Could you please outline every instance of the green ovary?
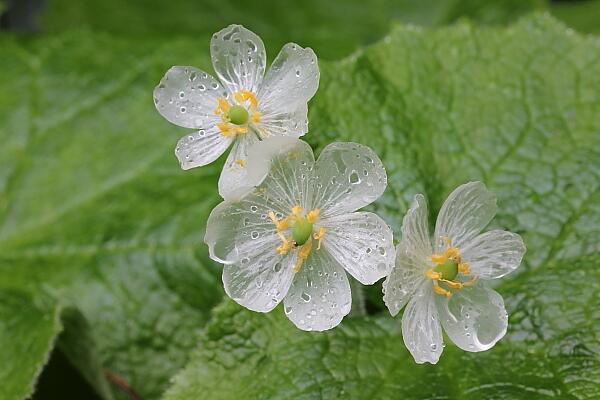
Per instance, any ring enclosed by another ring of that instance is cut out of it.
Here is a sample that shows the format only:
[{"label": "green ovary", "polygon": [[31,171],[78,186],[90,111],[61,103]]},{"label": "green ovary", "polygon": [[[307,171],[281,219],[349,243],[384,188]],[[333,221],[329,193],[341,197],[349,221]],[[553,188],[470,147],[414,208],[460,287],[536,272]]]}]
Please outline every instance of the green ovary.
[{"label": "green ovary", "polygon": [[245,108],[241,106],[236,105],[231,107],[228,113],[229,120],[232,124],[239,125],[243,125],[247,123],[249,118],[248,112]]},{"label": "green ovary", "polygon": [[294,223],[292,230],[292,237],[296,245],[300,246],[307,242],[310,237],[312,233],[313,228],[313,224],[305,218],[298,218]]},{"label": "green ovary", "polygon": [[438,272],[442,274],[442,279],[451,281],[455,279],[458,273],[458,263],[450,259],[447,259],[444,264],[438,265],[432,269],[433,271]]}]

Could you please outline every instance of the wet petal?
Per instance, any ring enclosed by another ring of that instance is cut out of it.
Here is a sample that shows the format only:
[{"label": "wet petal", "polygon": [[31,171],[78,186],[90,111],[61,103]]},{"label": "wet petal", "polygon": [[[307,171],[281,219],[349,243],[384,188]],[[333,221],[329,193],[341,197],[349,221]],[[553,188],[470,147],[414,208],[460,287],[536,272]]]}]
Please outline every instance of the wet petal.
[{"label": "wet petal", "polygon": [[214,127],[206,130],[202,129],[198,131],[185,136],[178,141],[175,151],[177,157],[181,164],[181,168],[185,170],[196,167],[202,166],[210,163],[217,159],[228,148],[231,143],[232,139],[223,136],[218,128]]},{"label": "wet petal", "polygon": [[313,175],[314,165],[314,156],[312,150],[308,144],[298,139],[286,137],[274,137],[262,141],[251,148],[249,152],[248,163],[248,183],[258,187],[260,191],[264,191],[271,198],[282,206],[284,215],[288,215],[292,207],[299,205],[307,212],[311,209]]},{"label": "wet petal", "polygon": [[278,254],[274,249],[280,244],[277,236],[273,233],[258,239],[244,242],[239,246],[239,252],[245,255],[239,262],[229,265],[223,265],[223,283],[227,295],[241,305],[251,310],[261,312],[267,312],[273,309],[286,296],[294,275],[292,269],[296,258],[291,254],[284,256]]},{"label": "wet petal", "polygon": [[469,263],[472,274],[484,279],[494,279],[502,277],[515,270],[520,264],[526,250],[525,245],[521,237],[517,234],[500,230],[495,230],[487,232],[476,237],[467,244],[462,250],[462,259]]},{"label": "wet petal", "polygon": [[322,331],[333,328],[339,324],[344,316],[348,314],[351,308],[351,293],[348,279],[343,269],[327,252],[313,249],[310,255],[294,278],[288,293],[284,300],[284,311],[288,318],[300,329],[308,331]]},{"label": "wet petal", "polygon": [[175,66],[168,70],[154,91],[154,99],[155,105],[160,114],[173,124],[189,128],[201,128],[208,129],[220,121],[219,117],[215,115],[214,111],[217,106],[217,99],[227,95],[226,91],[218,81],[208,74],[196,68],[187,66]]},{"label": "wet petal", "polygon": [[392,234],[391,230],[381,218],[371,212],[356,212],[333,217],[319,222],[318,226],[326,228],[326,232],[322,244],[322,249],[326,250],[340,265],[362,284],[369,285],[387,275],[393,266],[395,252],[393,247]]},{"label": "wet petal", "polygon": [[495,195],[491,192],[487,190],[484,184],[480,182],[469,182],[458,187],[450,194],[444,203],[440,211],[437,219],[434,238],[436,247],[436,252],[441,252],[446,248],[446,244],[442,237],[449,237],[452,241],[452,245],[459,248],[466,244],[479,233],[489,223],[496,213],[497,208]]},{"label": "wet petal", "polygon": [[263,42],[257,35],[240,25],[231,25],[212,35],[210,48],[213,67],[222,83],[227,86],[232,93],[244,89],[256,93],[264,75],[266,60],[266,53]]},{"label": "wet petal", "polygon": [[233,193],[237,193],[238,189],[247,186],[247,179],[246,181],[247,171],[248,151],[251,146],[259,142],[259,138],[251,131],[241,136],[239,136],[234,140],[232,149],[225,162],[218,183],[218,190],[220,195],[225,199],[229,198]]},{"label": "wet petal", "polygon": [[416,290],[425,280],[423,269],[423,264],[421,260],[417,260],[404,248],[404,244],[402,241],[397,247],[395,265],[383,284],[383,299],[392,316],[395,316],[407,303]]},{"label": "wet petal", "polygon": [[436,296],[437,307],[442,325],[449,337],[457,346],[466,351],[475,352],[487,350],[494,346],[506,333],[508,322],[508,318],[502,297],[495,291],[479,284],[472,287],[467,287],[455,292],[451,299],[441,296]]},{"label": "wet petal", "polygon": [[303,104],[297,109],[290,112],[277,112],[267,113],[263,115],[260,122],[257,126],[257,129],[261,137],[265,138],[273,136],[286,136],[299,137],[305,134],[308,130],[308,120],[307,115],[308,111],[307,104]]},{"label": "wet petal", "polygon": [[306,104],[314,95],[318,87],[319,81],[319,70],[317,62],[317,58],[312,49],[308,48],[303,48],[293,43],[288,43],[282,49],[272,64],[266,75],[258,95],[259,109],[266,114],[271,113],[286,113],[291,112]]},{"label": "wet petal", "polygon": [[327,146],[321,153],[316,163],[316,189],[314,206],[321,209],[321,214],[323,218],[355,211],[375,201],[384,191],[387,185],[387,179],[386,172],[378,156],[368,147],[360,144],[347,142],[336,142]]},{"label": "wet petal", "polygon": [[431,281],[425,281],[418,288],[415,294],[411,299],[403,315],[402,322],[402,331],[404,342],[417,364],[428,362],[432,364],[436,364],[440,357],[443,349],[443,341],[441,328],[434,297],[435,295],[431,287]]}]

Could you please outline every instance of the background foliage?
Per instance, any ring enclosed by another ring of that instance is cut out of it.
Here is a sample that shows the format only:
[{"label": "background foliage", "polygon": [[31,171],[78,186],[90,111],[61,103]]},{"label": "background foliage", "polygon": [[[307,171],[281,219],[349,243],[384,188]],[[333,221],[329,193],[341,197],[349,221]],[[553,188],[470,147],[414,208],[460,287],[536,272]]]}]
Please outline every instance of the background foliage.
[{"label": "background foliage", "polygon": [[[600,396],[599,300],[600,230],[600,40],[576,33],[549,16],[538,14],[549,6],[541,1],[392,1],[358,2],[214,2],[72,1],[50,0],[39,20],[42,32],[33,36],[0,34],[0,226],[0,345],[0,399],[47,398],[129,398],[123,389],[131,387],[145,399],[165,399],[296,398],[532,398],[591,399]],[[482,354],[467,354],[448,345],[438,366],[416,366],[403,347],[398,318],[392,320],[381,305],[380,284],[367,290],[369,315],[352,315],[335,330],[321,334],[296,331],[278,309],[268,315],[254,314],[223,298],[219,266],[208,259],[202,240],[206,216],[219,200],[215,187],[221,163],[183,173],[173,155],[174,142],[187,131],[170,125],[155,112],[150,92],[170,65],[194,65],[210,71],[208,40],[213,32],[232,22],[245,24],[264,39],[271,60],[283,43],[290,41],[313,47],[321,59],[322,83],[310,109],[311,132],[305,137],[317,150],[332,140],[353,140],[378,150],[388,170],[390,186],[375,207],[398,233],[403,213],[415,192],[425,192],[435,213],[453,186],[479,178],[498,194],[501,213],[493,224],[522,233],[529,250],[522,270],[499,284],[510,314],[509,334],[493,350]],[[599,2],[552,5],[551,11],[584,33],[598,26],[590,12]],[[536,15],[516,19],[534,10]]]}]

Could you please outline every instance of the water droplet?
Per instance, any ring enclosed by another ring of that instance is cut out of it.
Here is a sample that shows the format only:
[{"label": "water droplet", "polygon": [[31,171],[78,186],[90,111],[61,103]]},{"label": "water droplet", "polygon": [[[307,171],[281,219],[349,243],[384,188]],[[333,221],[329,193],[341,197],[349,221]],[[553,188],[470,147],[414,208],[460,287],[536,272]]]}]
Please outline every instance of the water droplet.
[{"label": "water droplet", "polygon": [[181,107],[180,110],[181,113],[185,113],[186,111],[186,107]]},{"label": "water droplet", "polygon": [[181,98],[184,98],[185,96],[185,92],[183,91],[182,90],[179,94],[180,99]]},{"label": "water droplet", "polygon": [[252,212],[256,212],[258,209],[258,207],[254,205],[250,207],[250,209]]},{"label": "water droplet", "polygon": [[289,315],[292,311],[292,307],[286,306],[285,308],[284,306],[284,311],[286,315]]},{"label": "water droplet", "polygon": [[438,348],[437,344],[433,343],[430,345],[431,350],[433,351],[437,350],[437,346]]},{"label": "water droplet", "polygon": [[252,231],[251,234],[251,238],[253,239],[257,239],[259,237],[259,233],[256,231]]},{"label": "water droplet", "polygon": [[308,294],[304,292],[301,295],[302,300],[306,302],[309,302],[311,300],[311,296]]},{"label": "water droplet", "polygon": [[349,182],[352,184],[357,184],[361,181],[359,176],[357,172],[355,171],[354,171],[350,174],[349,178]]}]

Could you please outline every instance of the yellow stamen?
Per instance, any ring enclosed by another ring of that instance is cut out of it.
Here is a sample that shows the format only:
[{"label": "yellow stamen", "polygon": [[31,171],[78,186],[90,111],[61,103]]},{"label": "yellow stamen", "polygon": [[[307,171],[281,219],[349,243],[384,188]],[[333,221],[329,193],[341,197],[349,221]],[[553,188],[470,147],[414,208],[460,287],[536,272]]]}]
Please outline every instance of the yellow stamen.
[{"label": "yellow stamen", "polygon": [[221,97],[220,96],[217,100],[217,108],[213,112],[217,115],[222,115],[228,112],[230,108],[230,105],[225,98]]},{"label": "yellow stamen", "polygon": [[257,123],[260,122],[262,115],[260,112],[254,112],[251,118],[253,123]]},{"label": "yellow stamen", "polygon": [[278,219],[273,211],[270,211],[268,215],[271,220],[275,225],[278,232],[285,230],[289,227],[289,218],[284,218],[280,220]]},{"label": "yellow stamen", "polygon": [[425,274],[426,277],[433,280],[438,280],[442,278],[442,273],[434,271],[430,269]]},{"label": "yellow stamen", "polygon": [[[443,274],[432,269],[430,269],[425,274],[426,277],[433,280],[433,289],[435,293],[451,298],[452,293],[449,289],[459,290],[467,286],[472,286],[478,278],[474,277],[468,281],[462,282],[454,278],[451,280],[443,279]],[[446,236],[442,237],[447,246],[443,253],[436,253],[431,256],[431,261],[438,266],[445,264],[449,260],[458,264],[457,268],[459,273],[466,275],[470,275],[471,271],[469,264],[461,259],[460,249],[452,246],[452,242],[450,238]],[[439,286],[439,282],[443,282],[448,289]]]},{"label": "yellow stamen", "polygon": [[315,223],[319,217],[320,213],[320,210],[318,209],[313,209],[308,213],[306,217],[309,222],[311,223]]},{"label": "yellow stamen", "polygon": [[244,89],[234,93],[234,97],[237,102],[239,103],[243,103],[247,101],[249,101],[251,106],[253,109],[257,107],[257,100],[255,94],[247,90],[244,90]]},{"label": "yellow stamen", "polygon": [[313,235],[314,239],[318,241],[317,248],[317,250],[320,250],[322,241],[325,236],[326,230],[324,227],[319,227],[319,228],[318,232]]},{"label": "yellow stamen", "polygon": [[302,207],[298,205],[297,205],[293,207],[292,206],[291,212],[292,216],[296,218],[299,217],[302,211]]},{"label": "yellow stamen", "polygon": [[463,284],[461,282],[445,280],[446,279],[439,279],[439,281],[444,282],[449,288],[456,289],[461,289],[463,288]]},{"label": "yellow stamen", "polygon": [[236,159],[238,160],[234,160],[234,163],[238,165],[243,168],[246,164],[246,160],[240,159]]},{"label": "yellow stamen", "polygon": [[469,264],[465,262],[462,262],[458,264],[458,272],[459,272],[466,275],[470,274],[470,268]]},{"label": "yellow stamen", "polygon": [[444,254],[433,254],[431,257],[431,261],[436,264],[439,265],[443,264],[446,262],[446,258]]},{"label": "yellow stamen", "polygon": [[439,286],[437,281],[434,281],[433,289],[435,293],[445,296],[449,299],[452,295],[453,294],[449,291]]},{"label": "yellow stamen", "polygon": [[299,252],[298,253],[298,257],[295,265],[292,270],[292,272],[296,273],[300,270],[302,265],[304,262],[308,257],[312,248],[312,242],[313,241],[309,240],[301,247]]}]

